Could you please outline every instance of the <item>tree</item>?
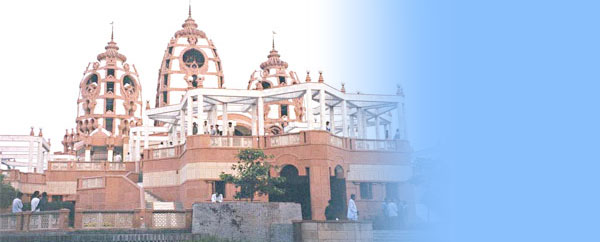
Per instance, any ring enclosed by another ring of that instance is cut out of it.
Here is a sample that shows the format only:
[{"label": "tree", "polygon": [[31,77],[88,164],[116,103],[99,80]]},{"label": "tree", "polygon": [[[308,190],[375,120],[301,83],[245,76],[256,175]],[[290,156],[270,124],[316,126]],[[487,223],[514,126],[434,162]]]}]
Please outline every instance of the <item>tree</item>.
[{"label": "tree", "polygon": [[235,197],[237,199],[248,198],[253,202],[255,194],[264,195],[278,195],[283,194],[283,189],[276,186],[286,181],[284,177],[272,177],[268,174],[271,168],[278,169],[278,167],[272,165],[265,160],[273,157],[265,155],[263,151],[259,149],[243,149],[235,156],[238,160],[237,164],[232,165],[232,169],[238,174],[225,174],[223,171],[220,175],[221,180],[234,184],[236,188],[240,188],[240,190],[236,192]]},{"label": "tree", "polygon": [[18,190],[14,188],[9,184],[5,184],[4,179],[4,175],[0,174],[0,208],[7,208],[12,205],[12,201],[13,201],[18,191]]}]

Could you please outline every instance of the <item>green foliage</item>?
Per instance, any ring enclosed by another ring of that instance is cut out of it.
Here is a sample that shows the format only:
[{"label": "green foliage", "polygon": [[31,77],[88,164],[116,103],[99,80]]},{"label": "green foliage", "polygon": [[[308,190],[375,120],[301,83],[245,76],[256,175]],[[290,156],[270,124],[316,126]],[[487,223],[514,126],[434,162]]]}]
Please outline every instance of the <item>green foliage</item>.
[{"label": "green foliage", "polygon": [[4,182],[4,175],[0,174],[0,208],[7,208],[11,206],[12,206],[12,202],[17,194],[18,190],[14,188],[9,184]]},{"label": "green foliage", "polygon": [[235,188],[240,188],[240,191],[236,192],[235,199],[249,198],[251,202],[253,201],[255,194],[264,195],[278,195],[283,194],[284,190],[276,186],[285,182],[285,177],[270,177],[269,172],[271,168],[278,169],[278,167],[272,165],[265,160],[273,157],[265,155],[263,151],[259,149],[243,149],[235,156],[238,160],[237,164],[232,165],[232,170],[234,170],[236,174],[227,174],[223,173],[219,176],[224,182],[235,184]]}]

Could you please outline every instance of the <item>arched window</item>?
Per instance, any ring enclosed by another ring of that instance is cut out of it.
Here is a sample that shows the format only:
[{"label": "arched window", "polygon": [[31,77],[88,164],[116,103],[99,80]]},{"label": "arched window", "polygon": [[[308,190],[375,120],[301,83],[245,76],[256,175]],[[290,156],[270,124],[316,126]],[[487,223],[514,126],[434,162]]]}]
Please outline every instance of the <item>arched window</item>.
[{"label": "arched window", "polygon": [[186,51],[183,56],[183,60],[185,64],[188,68],[196,69],[201,67],[204,65],[205,59],[203,54],[199,51],[195,49],[191,49],[187,51]]},{"label": "arched window", "polygon": [[261,82],[263,89],[266,89],[271,88],[271,84],[267,82],[263,82],[265,81]]},{"label": "arched window", "polygon": [[128,84],[132,86],[136,86],[135,85],[134,79],[129,76],[125,76],[123,80],[123,85],[126,86]]},{"label": "arched window", "polygon": [[98,76],[95,74],[93,74],[89,76],[86,82],[87,86],[88,85],[92,83],[96,83],[97,85],[98,81]]}]

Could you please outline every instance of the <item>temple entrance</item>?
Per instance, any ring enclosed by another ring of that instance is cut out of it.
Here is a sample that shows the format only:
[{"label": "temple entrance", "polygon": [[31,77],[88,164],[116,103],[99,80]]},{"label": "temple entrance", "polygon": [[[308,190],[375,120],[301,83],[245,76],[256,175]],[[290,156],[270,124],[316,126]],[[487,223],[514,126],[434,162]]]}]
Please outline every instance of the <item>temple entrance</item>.
[{"label": "temple entrance", "polygon": [[252,135],[252,131],[248,128],[244,126],[238,125],[235,126],[234,135],[237,136],[250,136]]},{"label": "temple entrance", "polygon": [[330,176],[330,191],[331,195],[332,205],[335,209],[335,217],[342,219],[347,217],[345,213],[346,209],[346,185],[343,168],[339,165],[334,168],[334,176]]},{"label": "temple entrance", "polygon": [[308,176],[299,176],[298,170],[294,166],[290,165],[286,165],[281,169],[280,176],[286,178],[286,182],[285,182],[279,186],[285,191],[282,195],[269,195],[269,202],[293,202],[301,204],[302,218],[305,220],[310,220],[312,216],[311,213],[310,193],[309,178]]}]

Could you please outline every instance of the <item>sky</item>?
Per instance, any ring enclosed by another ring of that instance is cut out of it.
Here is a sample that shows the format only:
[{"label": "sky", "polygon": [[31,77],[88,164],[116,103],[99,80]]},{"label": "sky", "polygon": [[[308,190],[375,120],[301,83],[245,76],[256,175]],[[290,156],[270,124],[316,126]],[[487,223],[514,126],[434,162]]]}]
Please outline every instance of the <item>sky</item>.
[{"label": "sky", "polygon": [[[188,1],[35,1],[1,1],[0,6],[0,23],[4,34],[0,41],[0,46],[5,46],[0,63],[0,69],[3,74],[0,100],[2,112],[8,117],[1,120],[0,134],[29,134],[30,127],[43,128],[44,135],[52,140],[52,151],[62,150],[61,140],[66,130],[74,127],[78,89],[84,71],[89,62],[95,62],[97,54],[102,53],[110,37],[111,24],[114,20],[114,34],[121,53],[127,56],[127,62],[135,65],[140,75],[143,99],[150,100],[153,107],[158,71],[167,43],[188,16]],[[394,62],[393,69],[383,70],[372,63],[383,50],[374,47],[386,33],[376,27],[376,7],[365,1],[355,1],[351,4],[359,8],[347,8],[348,1],[277,1],[273,0],[251,1],[205,1],[195,0],[191,3],[193,17],[200,27],[215,44],[223,63],[226,88],[245,89],[251,73],[266,59],[272,43],[272,32],[276,31],[275,44],[283,60],[289,62],[289,69],[298,72],[301,79],[305,78],[305,72],[310,69],[313,80],[318,77],[318,71],[323,71],[325,82],[337,88],[344,82],[348,92],[395,94],[397,84],[407,83],[399,74],[386,81],[378,81],[382,73],[401,72],[403,57]],[[408,117],[418,108],[414,105],[407,104]],[[430,145],[436,142],[416,141],[417,147]],[[411,96],[410,85],[405,85],[407,97]]]}]

